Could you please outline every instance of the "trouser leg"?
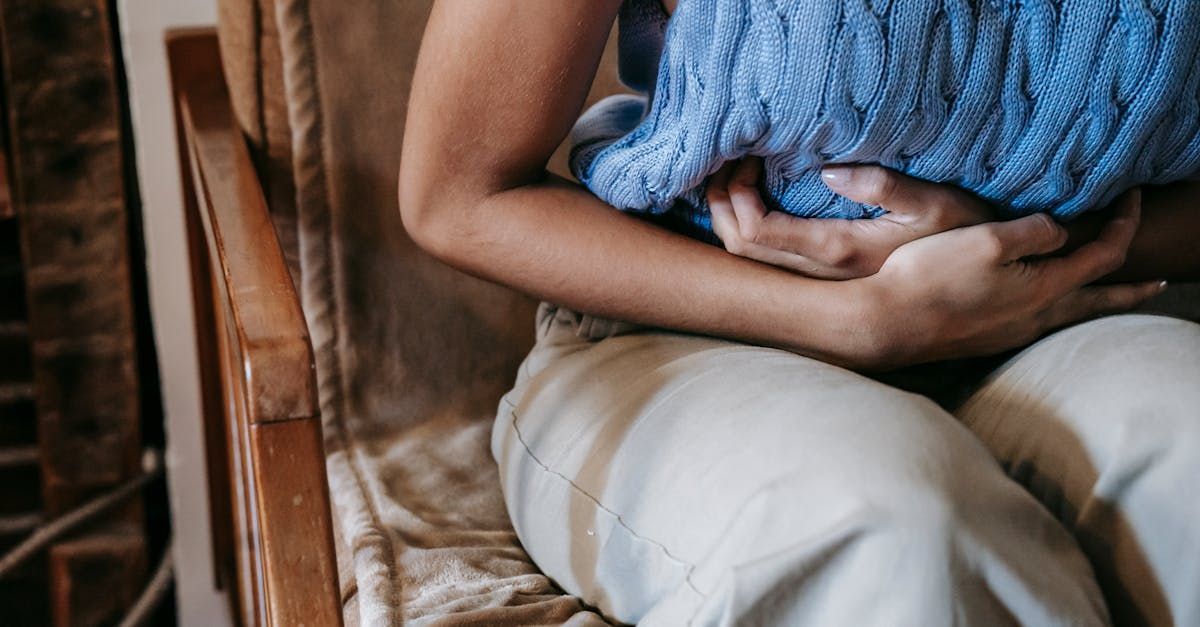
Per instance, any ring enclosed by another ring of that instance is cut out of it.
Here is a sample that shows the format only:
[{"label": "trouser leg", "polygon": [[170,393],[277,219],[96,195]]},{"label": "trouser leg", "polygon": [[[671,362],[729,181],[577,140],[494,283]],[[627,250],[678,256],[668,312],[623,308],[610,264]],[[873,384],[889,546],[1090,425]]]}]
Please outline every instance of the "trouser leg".
[{"label": "trouser leg", "polygon": [[1092,563],[1115,620],[1118,624],[1200,625],[1200,474],[1200,325],[1166,317],[1131,315],[1101,319],[1059,332],[1024,351],[1002,368],[956,413],[985,444],[1013,478],[1022,483],[1071,530]]}]

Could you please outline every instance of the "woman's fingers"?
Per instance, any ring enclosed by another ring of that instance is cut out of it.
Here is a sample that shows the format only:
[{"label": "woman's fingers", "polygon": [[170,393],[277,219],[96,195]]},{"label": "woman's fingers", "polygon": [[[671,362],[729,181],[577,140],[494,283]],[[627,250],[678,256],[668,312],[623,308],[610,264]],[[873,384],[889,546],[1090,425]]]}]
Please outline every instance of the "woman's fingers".
[{"label": "woman's fingers", "polygon": [[748,242],[761,243],[759,239],[759,229],[769,211],[761,197],[758,186],[762,172],[762,160],[758,157],[748,157],[738,162],[733,170],[728,183],[728,191],[737,220],[742,238]]},{"label": "woman's fingers", "polygon": [[1057,288],[1063,292],[1073,288],[1091,283],[1117,270],[1124,264],[1128,251],[1140,224],[1141,194],[1138,188],[1122,196],[1116,205],[1116,213],[1097,237],[1064,257],[1038,262],[1038,267],[1055,281]]},{"label": "woman's fingers", "polygon": [[989,223],[975,227],[980,237],[980,246],[986,247],[990,255],[1000,262],[1007,263],[1034,256],[1047,255],[1059,249],[1066,243],[1068,236],[1067,230],[1045,214],[1037,214],[1012,220]]},{"label": "woman's fingers", "polygon": [[[898,247],[925,236],[990,220],[990,211],[983,202],[950,186],[924,182],[881,167],[869,166],[838,166],[827,168],[822,176],[831,189],[855,201],[882,206],[890,214],[877,220],[810,219],[768,209],[758,186],[763,174],[763,161],[755,156],[733,163],[727,163],[709,179],[707,195],[714,231],[729,252],[821,278],[846,279],[872,275]],[[1027,243],[1026,233],[1040,226],[1036,223],[1007,228],[1014,243]],[[1042,243],[1033,252],[1040,252],[1050,244]],[[1042,230],[1058,229],[1051,223]],[[985,232],[983,239],[997,240]]]},{"label": "woman's fingers", "polygon": [[1055,278],[1059,289],[1071,290],[1046,311],[1047,330],[1060,327],[1099,316],[1131,310],[1166,290],[1166,282],[1151,282],[1105,286],[1083,287],[1120,268],[1140,224],[1141,194],[1139,189],[1134,189],[1117,201],[1116,213],[1098,237],[1065,257],[1038,262],[1042,271]]},{"label": "woman's fingers", "polygon": [[731,192],[731,177],[735,175],[736,167],[731,161],[721,168],[710,180],[706,196],[709,206],[714,233],[720,238],[727,251],[739,256],[769,264],[802,274],[824,278],[821,267],[802,255],[798,255],[783,249],[775,249],[758,244],[743,237],[739,219]]},{"label": "woman's fingers", "polygon": [[1103,315],[1125,312],[1137,307],[1165,290],[1167,282],[1147,282],[1141,283],[1079,288],[1069,293],[1054,304],[1045,313],[1046,331],[1058,328]]},{"label": "woman's fingers", "polygon": [[734,163],[730,162],[724,165],[711,177],[706,190],[706,199],[708,203],[712,220],[713,231],[722,241],[729,250],[731,243],[740,240],[739,226],[731,202],[728,186],[728,182],[734,167]]},{"label": "woman's fingers", "polygon": [[829,224],[809,225],[810,221],[779,212],[769,212],[757,189],[758,179],[761,175],[761,159],[750,158],[739,162],[728,162],[710,178],[706,196],[709,206],[714,233],[720,238],[726,250],[736,255],[749,258],[811,276],[823,278],[852,278],[841,275],[825,263],[816,261],[822,258],[822,245],[832,241],[834,229]]},{"label": "woman's fingers", "polygon": [[[727,193],[738,228],[738,234],[744,242],[820,259],[830,248],[840,244],[838,231],[834,225],[815,220],[796,217],[786,213],[769,211],[762,197],[758,185],[762,175],[762,160],[758,157],[748,157],[736,163],[727,180]],[[717,186],[723,181],[715,180]]]},{"label": "woman's fingers", "polygon": [[856,202],[881,207],[893,215],[895,219],[917,222],[930,234],[985,221],[991,216],[983,202],[951,186],[919,180],[880,166],[852,166],[836,165],[822,169],[822,180],[831,191]]},{"label": "woman's fingers", "polygon": [[710,178],[707,195],[714,231],[729,252],[793,270],[815,277],[831,279],[849,279],[873,274],[895,248],[919,236],[908,226],[887,220],[881,221],[801,218],[782,212],[768,210],[759,190],[759,182],[762,176],[762,159],[757,157],[749,157],[737,163],[728,163]]}]

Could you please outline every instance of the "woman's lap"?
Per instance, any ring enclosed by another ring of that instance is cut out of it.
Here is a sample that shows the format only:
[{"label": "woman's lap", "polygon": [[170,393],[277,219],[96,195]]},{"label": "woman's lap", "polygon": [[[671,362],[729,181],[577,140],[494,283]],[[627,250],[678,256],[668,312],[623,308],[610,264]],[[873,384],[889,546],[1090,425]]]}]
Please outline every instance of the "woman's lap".
[{"label": "woman's lap", "polygon": [[[540,316],[539,344],[525,363],[517,387],[502,401],[493,442],[513,523],[534,560],[563,586],[616,618],[667,625],[694,618],[698,624],[744,621],[904,622],[903,617],[929,625],[967,617],[1043,623],[1103,621],[1103,609],[1088,566],[1064,528],[1003,472],[984,447],[959,422],[928,400],[831,366],[783,352],[710,339],[657,332],[634,331],[547,307]],[[1025,353],[1006,372],[1019,368]]]}]

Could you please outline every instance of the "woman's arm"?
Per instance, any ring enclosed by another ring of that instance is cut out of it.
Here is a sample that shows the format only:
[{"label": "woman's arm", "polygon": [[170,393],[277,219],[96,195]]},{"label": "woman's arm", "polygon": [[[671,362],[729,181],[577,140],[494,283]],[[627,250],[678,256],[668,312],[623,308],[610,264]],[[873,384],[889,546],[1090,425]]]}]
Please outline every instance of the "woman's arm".
[{"label": "woman's arm", "polygon": [[[544,165],[579,113],[620,2],[616,0],[583,3],[542,0],[507,2],[440,0],[430,18],[412,90],[400,178],[400,204],[405,225],[416,242],[448,264],[574,309],[607,317],[777,346],[839,364],[867,367],[945,356],[952,349],[935,336],[910,336],[893,322],[896,316],[920,316],[937,303],[921,302],[925,279],[910,280],[884,295],[875,283],[818,281],[742,258],[622,215],[577,185],[547,177]],[[1048,269],[1010,295],[1025,304],[980,310],[979,300],[937,313],[937,320],[968,318],[981,347],[1007,341],[1015,345],[1027,336],[1103,310],[1128,306],[1142,292],[1116,291],[1102,297],[1078,290],[1074,275]],[[964,263],[962,275],[945,277],[940,287],[954,292],[956,282],[976,293],[1012,288],[1000,275],[1013,272],[1007,249],[1020,238],[1011,237],[1000,246],[923,245],[920,253],[932,261],[939,254],[954,255],[952,264]],[[1080,256],[1074,270],[1086,279],[1102,270],[1129,245],[1119,228],[1116,236],[1100,238],[1091,252]],[[1046,245],[1058,236],[1040,220],[1008,222]],[[953,245],[965,236],[983,242],[999,241],[984,224],[938,240]],[[953,351],[970,351],[973,344],[958,338]]]},{"label": "woman's arm", "polygon": [[[1132,281],[1156,278],[1181,282],[1200,282],[1200,246],[1197,242],[1200,237],[1200,181],[1185,181],[1163,186],[1147,187],[1143,189],[1144,207],[1141,227],[1131,246],[1126,263],[1122,268],[1104,280],[1108,281]],[[1086,215],[1070,225],[1072,243],[1086,241],[1102,228],[1103,215]]]},{"label": "woman's arm", "polygon": [[871,346],[853,287],[805,279],[778,269],[739,258],[617,212],[579,186],[546,176],[545,163],[579,115],[620,2],[545,1],[485,2],[447,0],[436,3],[424,39],[410,101],[400,180],[400,204],[406,229],[417,242],[445,262],[482,277],[516,287],[537,297],[602,316],[792,348],[830,361],[851,362],[867,358]]}]

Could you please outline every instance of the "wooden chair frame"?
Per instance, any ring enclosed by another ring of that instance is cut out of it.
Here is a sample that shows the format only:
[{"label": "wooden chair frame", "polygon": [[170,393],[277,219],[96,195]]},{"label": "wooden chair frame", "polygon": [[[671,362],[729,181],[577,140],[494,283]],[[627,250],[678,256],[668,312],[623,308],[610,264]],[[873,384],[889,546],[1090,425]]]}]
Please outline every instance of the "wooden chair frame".
[{"label": "wooden chair frame", "polygon": [[325,468],[313,351],[296,289],[289,274],[244,137],[234,117],[221,66],[215,31],[190,29],[169,32],[166,41],[174,97],[199,354],[217,586],[227,591],[237,620],[246,625],[340,625],[342,621],[329,496]]}]

